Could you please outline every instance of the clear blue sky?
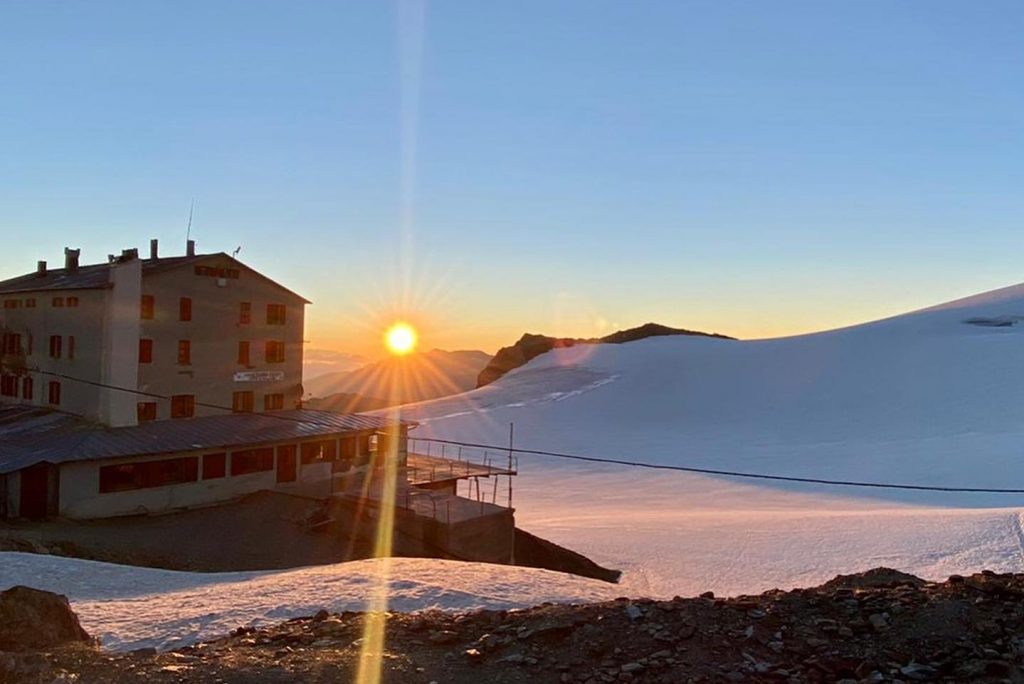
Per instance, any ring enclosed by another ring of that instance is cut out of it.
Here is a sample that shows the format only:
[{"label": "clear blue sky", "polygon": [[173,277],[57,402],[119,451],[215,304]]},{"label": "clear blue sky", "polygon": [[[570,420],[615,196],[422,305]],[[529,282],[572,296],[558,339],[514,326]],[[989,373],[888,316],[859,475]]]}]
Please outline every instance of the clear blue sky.
[{"label": "clear blue sky", "polygon": [[1024,280],[1024,3],[856,1],[476,2],[93,2],[5,2],[0,9],[0,275],[28,272],[41,257],[58,263],[63,245],[80,246],[87,262],[159,236],[166,252],[182,250],[189,203],[195,197],[194,235],[203,251],[243,249],[239,257],[312,299],[307,336],[312,346],[364,351],[377,344],[367,327],[398,310],[421,322],[428,345],[493,348],[527,331],[585,335],[649,320],[746,336],[769,336],[852,323]]}]

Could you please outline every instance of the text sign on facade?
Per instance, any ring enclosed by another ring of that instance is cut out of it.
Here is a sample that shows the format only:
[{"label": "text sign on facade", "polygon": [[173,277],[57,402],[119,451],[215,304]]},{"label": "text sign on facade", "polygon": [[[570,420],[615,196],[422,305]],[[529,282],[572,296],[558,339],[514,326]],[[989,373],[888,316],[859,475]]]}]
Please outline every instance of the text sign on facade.
[{"label": "text sign on facade", "polygon": [[241,371],[234,373],[233,378],[234,382],[278,382],[284,380],[284,371]]}]

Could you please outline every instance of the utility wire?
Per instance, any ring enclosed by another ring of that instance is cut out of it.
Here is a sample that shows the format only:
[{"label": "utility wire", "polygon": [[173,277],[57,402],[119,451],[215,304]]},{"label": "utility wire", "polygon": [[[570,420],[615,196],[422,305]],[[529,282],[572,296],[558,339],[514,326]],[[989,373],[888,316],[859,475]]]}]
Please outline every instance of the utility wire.
[{"label": "utility wire", "polygon": [[[1024,489],[1007,488],[956,487],[924,485],[787,476],[769,474],[652,463],[547,451],[516,448],[507,446],[457,441],[437,438],[414,437],[415,440],[473,448],[540,456],[587,462],[617,465],[629,467],[692,473],[739,478],[851,487],[956,493],[1024,494]],[[26,370],[102,388],[158,399],[171,399],[169,396],[84,379],[34,367]],[[307,423],[305,419],[286,416],[271,412],[264,412],[259,415],[297,423]],[[205,402],[195,402],[195,405],[230,412],[236,412],[234,408]]]},{"label": "utility wire", "polygon": [[472,443],[434,438],[415,437],[410,439],[504,452],[511,451],[515,453],[641,468],[684,472],[742,478],[855,487],[947,492],[978,493],[1024,494],[1024,489],[976,488],[972,487],[952,487],[824,479],[776,475],[675,465],[660,464],[546,451],[516,448],[511,449],[507,446]]}]

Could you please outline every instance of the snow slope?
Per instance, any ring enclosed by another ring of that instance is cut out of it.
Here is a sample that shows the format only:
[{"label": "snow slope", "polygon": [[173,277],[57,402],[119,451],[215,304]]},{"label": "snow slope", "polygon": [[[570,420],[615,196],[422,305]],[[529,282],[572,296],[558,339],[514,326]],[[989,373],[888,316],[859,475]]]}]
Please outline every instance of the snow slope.
[{"label": "snow slope", "polygon": [[[368,596],[383,562],[372,560],[273,572],[195,573],[139,568],[50,556],[9,552],[0,554],[0,588],[23,584],[68,595],[85,629],[109,649],[126,650],[151,646],[166,650],[222,635],[241,625],[273,624],[297,616],[310,616],[322,608],[334,611],[365,610]],[[392,559],[389,607],[395,611],[493,609],[522,608],[544,602],[587,602],[608,599],[618,590],[612,585],[544,570],[420,559]]]},{"label": "snow slope", "polygon": [[[549,352],[480,391],[406,408],[403,416],[423,422],[414,434],[501,445],[507,442],[508,422],[515,422],[517,447],[649,462],[811,477],[936,485],[1024,489],[1024,474],[1018,466],[1024,452],[1024,326],[1007,324],[1024,318],[1024,286],[1016,286],[913,313],[846,329],[795,337],[748,341],[682,337],[655,338],[622,345],[581,346]],[[625,593],[690,594],[708,589],[734,593],[811,584],[835,575],[884,564],[933,578],[980,568],[1024,570],[1020,516],[1024,495],[923,493],[759,482],[522,456],[516,486],[517,519],[523,527],[625,571]]]}]

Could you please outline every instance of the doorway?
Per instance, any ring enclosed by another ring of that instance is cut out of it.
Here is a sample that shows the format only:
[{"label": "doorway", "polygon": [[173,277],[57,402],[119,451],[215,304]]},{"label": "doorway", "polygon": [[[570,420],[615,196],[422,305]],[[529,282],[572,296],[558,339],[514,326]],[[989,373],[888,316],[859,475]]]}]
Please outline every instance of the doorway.
[{"label": "doorway", "polygon": [[296,445],[286,445],[277,447],[276,453],[277,463],[276,479],[277,483],[283,483],[294,482],[296,479]]}]

